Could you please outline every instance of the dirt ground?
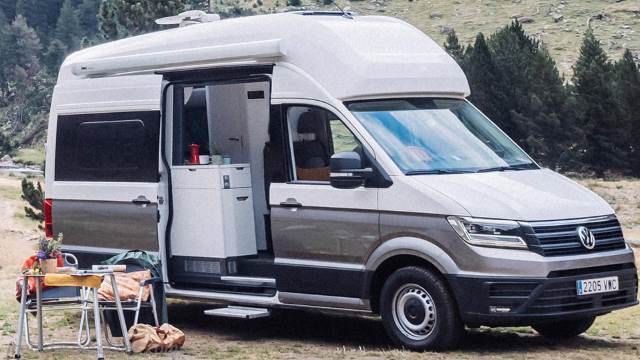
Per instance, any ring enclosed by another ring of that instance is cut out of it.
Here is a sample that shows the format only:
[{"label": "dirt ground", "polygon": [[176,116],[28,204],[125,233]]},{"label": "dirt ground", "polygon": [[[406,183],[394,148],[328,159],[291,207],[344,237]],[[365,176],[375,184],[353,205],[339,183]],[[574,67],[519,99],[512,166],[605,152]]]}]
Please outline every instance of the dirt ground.
[{"label": "dirt ground", "polygon": [[[172,353],[128,356],[118,352],[107,352],[107,358],[129,358],[294,359],[490,359],[498,358],[533,359],[609,359],[640,359],[640,307],[622,310],[599,318],[587,334],[570,341],[553,341],[542,338],[529,328],[470,329],[459,350],[446,353],[414,353],[394,348],[387,338],[379,319],[363,317],[341,317],[333,315],[298,311],[278,311],[268,318],[245,321],[203,316],[203,310],[214,307],[210,304],[172,300],[169,305],[170,322],[185,331],[187,340],[184,350]],[[24,217],[20,197],[19,179],[0,175],[0,290],[0,348],[7,358],[13,358],[15,330],[18,305],[13,296],[16,274],[22,260],[32,253],[32,249],[39,233],[34,223]],[[600,194],[615,207],[619,214],[628,238],[640,239],[640,180],[624,180],[612,182],[581,180],[581,182]],[[46,329],[57,338],[72,335],[80,317],[76,314],[69,312],[47,318]],[[53,350],[40,353],[25,350],[22,358],[65,359],[81,359],[94,357],[95,353],[88,351]],[[640,251],[636,252],[640,261]]]}]

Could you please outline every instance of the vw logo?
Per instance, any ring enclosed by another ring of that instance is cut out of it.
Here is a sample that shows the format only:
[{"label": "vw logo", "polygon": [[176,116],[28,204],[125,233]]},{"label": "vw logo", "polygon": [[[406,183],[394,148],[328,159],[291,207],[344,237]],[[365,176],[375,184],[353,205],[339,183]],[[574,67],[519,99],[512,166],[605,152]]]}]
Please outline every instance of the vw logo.
[{"label": "vw logo", "polygon": [[576,230],[579,238],[582,244],[585,248],[590,250],[594,248],[595,246],[595,238],[592,232],[587,228],[583,226],[580,226],[576,228]]}]

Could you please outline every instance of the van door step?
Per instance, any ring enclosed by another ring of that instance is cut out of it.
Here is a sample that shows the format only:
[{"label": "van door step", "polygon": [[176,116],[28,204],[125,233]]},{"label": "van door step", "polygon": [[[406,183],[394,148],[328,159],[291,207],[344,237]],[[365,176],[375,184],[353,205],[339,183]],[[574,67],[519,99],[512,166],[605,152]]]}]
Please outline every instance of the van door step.
[{"label": "van door step", "polygon": [[225,317],[247,319],[253,319],[257,318],[266,317],[270,315],[269,309],[263,308],[248,307],[236,306],[226,306],[228,307],[205,310],[204,313],[205,315]]}]

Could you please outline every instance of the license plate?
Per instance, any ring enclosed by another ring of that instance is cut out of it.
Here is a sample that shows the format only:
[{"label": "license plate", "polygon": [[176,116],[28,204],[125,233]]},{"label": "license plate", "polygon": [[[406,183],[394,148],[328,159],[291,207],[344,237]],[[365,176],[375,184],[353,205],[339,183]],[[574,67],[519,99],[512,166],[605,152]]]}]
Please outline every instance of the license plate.
[{"label": "license plate", "polygon": [[613,276],[609,277],[591,279],[581,280],[577,280],[577,295],[588,295],[600,293],[614,292],[619,290],[618,276]]}]

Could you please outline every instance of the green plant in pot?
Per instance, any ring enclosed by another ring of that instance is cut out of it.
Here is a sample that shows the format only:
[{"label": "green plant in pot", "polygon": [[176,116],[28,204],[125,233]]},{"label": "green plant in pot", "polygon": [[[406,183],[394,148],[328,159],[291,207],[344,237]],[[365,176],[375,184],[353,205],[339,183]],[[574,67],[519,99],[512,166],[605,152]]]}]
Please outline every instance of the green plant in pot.
[{"label": "green plant in pot", "polygon": [[38,259],[41,274],[51,273],[55,273],[57,269],[58,259],[62,254],[61,249],[63,234],[59,233],[57,237],[47,238],[45,236],[41,236],[36,247],[36,255]]}]

